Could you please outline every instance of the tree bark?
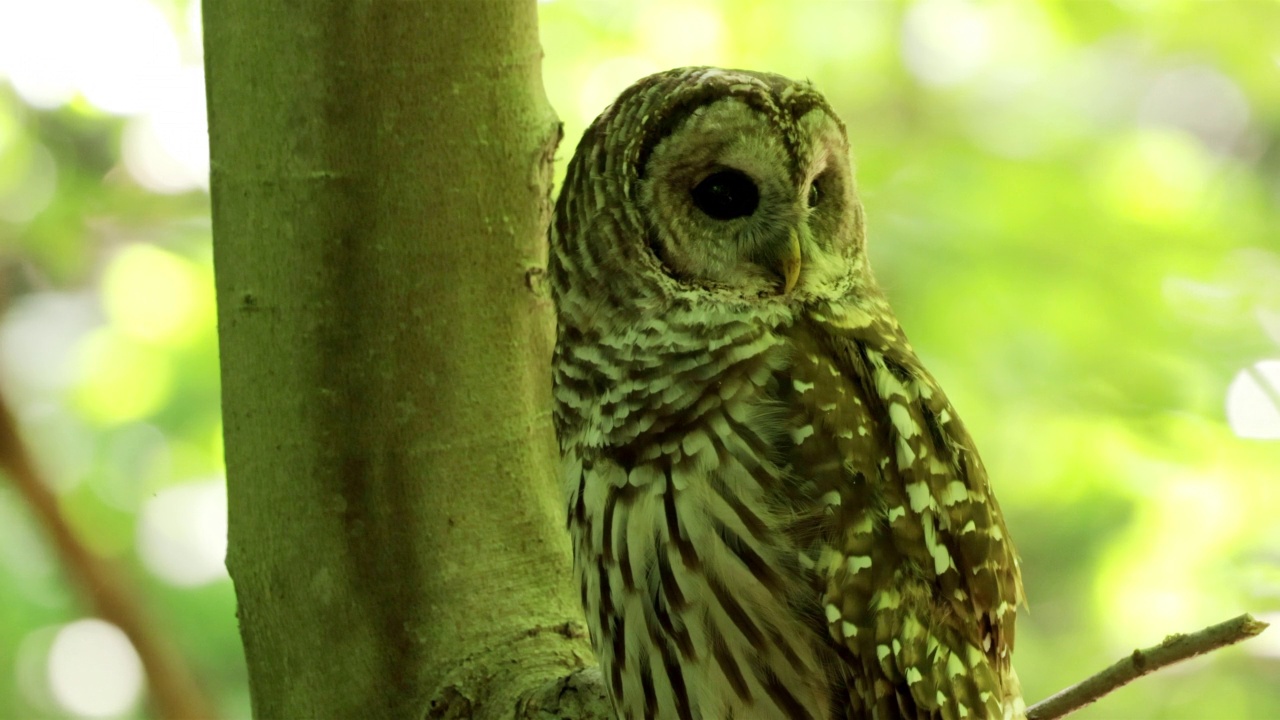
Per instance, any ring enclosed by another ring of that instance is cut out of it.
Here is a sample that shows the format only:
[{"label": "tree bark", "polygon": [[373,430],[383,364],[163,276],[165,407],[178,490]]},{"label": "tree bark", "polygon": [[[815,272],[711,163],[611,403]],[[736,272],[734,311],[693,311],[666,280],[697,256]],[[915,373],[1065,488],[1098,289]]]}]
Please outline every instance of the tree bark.
[{"label": "tree bark", "polygon": [[228,565],[235,584],[255,717],[332,718],[512,717],[513,710],[529,711],[585,677],[589,696],[599,684],[575,670],[590,660],[573,585],[556,472],[548,370],[553,318],[538,270],[544,262],[552,158],[560,127],[543,94],[534,0],[222,0],[204,3],[214,229],[230,525]]}]

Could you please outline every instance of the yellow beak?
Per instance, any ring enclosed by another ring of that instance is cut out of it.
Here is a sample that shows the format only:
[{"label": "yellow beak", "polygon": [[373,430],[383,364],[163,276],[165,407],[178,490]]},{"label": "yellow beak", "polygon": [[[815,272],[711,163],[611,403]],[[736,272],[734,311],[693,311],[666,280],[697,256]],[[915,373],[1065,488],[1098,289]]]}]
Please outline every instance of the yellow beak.
[{"label": "yellow beak", "polygon": [[790,293],[797,283],[801,267],[801,248],[797,232],[793,230],[790,234],[788,248],[781,260],[781,267],[784,284],[782,294]]}]

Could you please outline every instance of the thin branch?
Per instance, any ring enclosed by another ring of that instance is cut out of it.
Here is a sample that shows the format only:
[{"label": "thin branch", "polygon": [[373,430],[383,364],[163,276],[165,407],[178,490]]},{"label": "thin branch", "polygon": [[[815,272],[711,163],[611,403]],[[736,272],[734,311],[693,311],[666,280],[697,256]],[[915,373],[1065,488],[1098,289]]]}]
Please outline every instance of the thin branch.
[{"label": "thin branch", "polygon": [[1190,634],[1173,634],[1154,647],[1138,650],[1097,674],[1030,707],[1027,714],[1028,720],[1054,720],[1080,709],[1138,678],[1187,659],[1248,639],[1261,633],[1269,625],[1246,614]]},{"label": "thin branch", "polygon": [[133,644],[147,673],[156,714],[161,717],[191,719],[214,717],[212,705],[196,682],[188,664],[145,611],[139,599],[115,568],[83,544],[62,515],[55,495],[40,476],[18,431],[15,418],[0,393],[0,470],[8,475],[52,540],[61,560],[99,617],[118,626]]}]

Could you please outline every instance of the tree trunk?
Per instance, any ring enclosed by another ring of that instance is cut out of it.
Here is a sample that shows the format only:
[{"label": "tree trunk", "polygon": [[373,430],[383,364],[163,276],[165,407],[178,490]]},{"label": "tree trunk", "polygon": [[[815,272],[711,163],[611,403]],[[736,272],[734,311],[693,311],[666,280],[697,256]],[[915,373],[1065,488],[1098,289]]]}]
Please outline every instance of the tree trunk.
[{"label": "tree trunk", "polygon": [[255,717],[332,718],[512,717],[560,694],[565,676],[591,690],[586,717],[603,713],[595,678],[574,672],[589,658],[574,588],[556,476],[548,368],[553,322],[548,297],[540,291],[553,153],[560,129],[543,93],[534,0],[313,0],[222,0],[204,3],[215,245],[230,527],[228,566],[235,583]]}]

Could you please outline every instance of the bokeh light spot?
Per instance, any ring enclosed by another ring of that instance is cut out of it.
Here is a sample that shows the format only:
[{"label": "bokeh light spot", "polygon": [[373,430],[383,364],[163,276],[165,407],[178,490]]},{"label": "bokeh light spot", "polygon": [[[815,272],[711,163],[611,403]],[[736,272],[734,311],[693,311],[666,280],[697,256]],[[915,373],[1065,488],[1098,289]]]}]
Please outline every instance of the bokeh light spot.
[{"label": "bokeh light spot", "polygon": [[86,416],[104,424],[110,425],[143,418],[158,410],[169,397],[173,373],[168,356],[109,329],[99,329],[87,337],[79,349],[81,380],[76,393],[78,403]]},{"label": "bokeh light spot", "polygon": [[110,320],[122,332],[135,339],[163,345],[182,345],[210,329],[215,321],[215,300],[211,277],[188,260],[152,245],[137,243],[128,246],[115,255],[106,269],[103,279],[104,304]]},{"label": "bokeh light spot", "polygon": [[227,530],[227,501],[224,481],[219,478],[215,480],[187,483],[162,490],[144,504],[140,516],[137,539],[138,552],[143,562],[150,571],[167,582],[181,586],[197,586],[228,578],[224,564]]},{"label": "bokeh light spot", "polygon": [[902,51],[905,64],[912,74],[927,84],[942,86],[955,85],[971,78],[984,66],[991,54],[991,31],[980,7],[964,0],[924,0],[911,5],[903,29]]},{"label": "bokeh light spot", "polygon": [[5,378],[12,380],[13,386],[29,392],[60,390],[72,383],[75,378],[74,350],[84,336],[101,322],[96,300],[88,291],[78,293],[48,291],[33,293],[17,298],[7,311],[0,325],[0,364]]},{"label": "bokeh light spot", "polygon": [[1263,360],[1238,372],[1228,388],[1226,402],[1226,412],[1229,425],[1238,437],[1250,439],[1280,439],[1280,360]]},{"label": "bokeh light spot", "polygon": [[[1194,627],[1198,617],[1218,598],[1203,578],[1215,571],[1221,558],[1247,524],[1242,522],[1247,505],[1228,475],[1213,472],[1172,474],[1176,467],[1157,461],[1134,466],[1133,471],[1159,475],[1159,491],[1147,498],[1125,533],[1126,538],[1110,547],[1097,575],[1095,597],[1109,630],[1108,637],[1117,649],[1152,643],[1174,628]],[[1216,588],[1217,593],[1231,592],[1229,588]]]},{"label": "bokeh light spot", "polygon": [[646,46],[648,54],[664,66],[715,64],[720,55],[720,40],[723,30],[719,13],[694,3],[686,2],[664,2],[647,4],[640,18],[638,32]]},{"label": "bokeh light spot", "polygon": [[148,113],[132,120],[125,131],[121,150],[125,167],[140,184],[156,193],[178,193],[208,187],[209,162],[205,89],[202,68],[192,66],[174,74],[166,92],[154,104]]},{"label": "bokeh light spot", "polygon": [[11,144],[7,149],[0,143],[0,219],[16,224],[23,224],[29,222],[48,206],[54,197],[57,184],[57,165],[51,153],[42,144],[36,143]]},{"label": "bokeh light spot", "polygon": [[648,58],[633,56],[619,56],[603,61],[594,67],[583,84],[579,96],[578,109],[584,125],[590,122],[626,88],[640,78],[658,71],[660,67]]},{"label": "bokeh light spot", "polygon": [[[1280,660],[1280,633],[1272,632],[1265,632],[1245,644],[1245,648],[1255,655]],[[1255,619],[1273,626],[1280,625],[1280,612],[1267,612],[1257,614]]]},{"label": "bokeh light spot", "polygon": [[1206,208],[1204,193],[1214,167],[1204,148],[1185,132],[1170,130],[1148,130],[1135,133],[1118,143],[1102,166],[1102,188],[1105,198],[1118,214],[1143,222],[1158,225],[1176,225],[1193,219]]},{"label": "bokeh light spot", "polygon": [[67,102],[77,90],[91,105],[111,113],[130,114],[144,110],[162,96],[168,76],[177,69],[181,50],[166,17],[155,4],[146,0],[42,0],[38,2],[0,2],[0,74],[7,75],[20,95],[31,104],[49,108]]},{"label": "bokeh light spot", "polygon": [[1235,148],[1248,125],[1251,112],[1248,102],[1236,83],[1213,68],[1196,65],[1165,72],[1155,80],[1140,101],[1138,116],[1141,122],[1153,125],[1179,128],[1193,135],[1207,148],[1216,154],[1227,154]]},{"label": "bokeh light spot", "polygon": [[50,689],[56,702],[65,710],[81,717],[110,717],[124,714],[137,703],[143,688],[143,669],[136,651],[124,633],[116,626],[98,619],[84,619],[70,623],[59,630],[50,647],[47,665]]}]

